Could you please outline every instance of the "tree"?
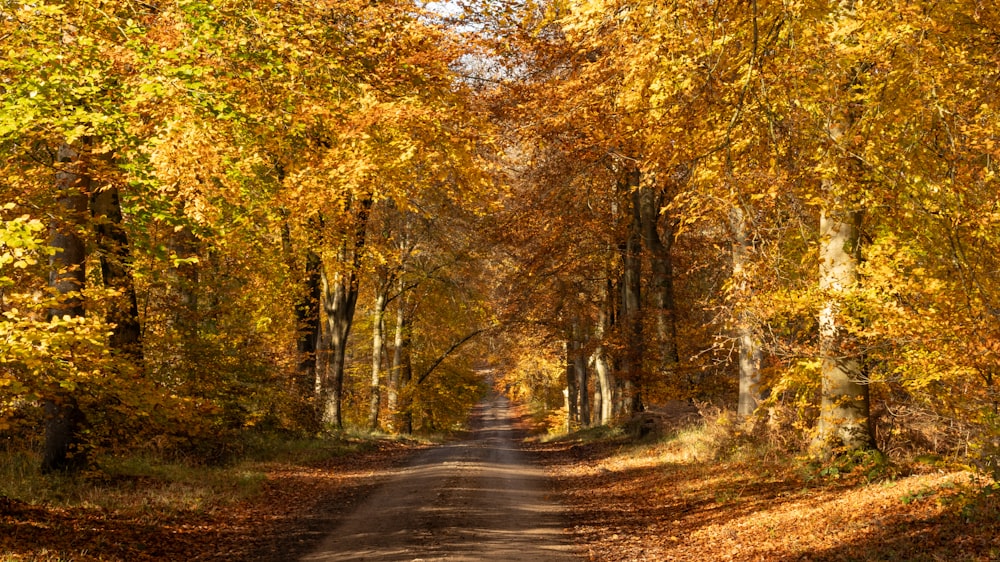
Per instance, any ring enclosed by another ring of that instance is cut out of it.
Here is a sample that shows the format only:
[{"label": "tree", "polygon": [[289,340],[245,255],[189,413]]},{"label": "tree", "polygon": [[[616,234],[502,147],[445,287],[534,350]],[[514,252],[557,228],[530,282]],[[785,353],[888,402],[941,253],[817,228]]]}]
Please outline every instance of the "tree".
[{"label": "tree", "polygon": [[[87,194],[90,184],[80,152],[66,144],[59,148],[57,156],[56,193],[58,207],[61,212],[54,218],[50,229],[49,246],[55,250],[50,259],[50,283],[57,300],[48,311],[48,321],[61,321],[67,324],[84,315],[82,292],[86,284],[86,253],[82,232],[86,224]],[[76,398],[71,392],[57,391],[45,401],[44,409],[47,415],[42,463],[43,472],[78,468],[85,462],[80,433],[84,419]]]}]

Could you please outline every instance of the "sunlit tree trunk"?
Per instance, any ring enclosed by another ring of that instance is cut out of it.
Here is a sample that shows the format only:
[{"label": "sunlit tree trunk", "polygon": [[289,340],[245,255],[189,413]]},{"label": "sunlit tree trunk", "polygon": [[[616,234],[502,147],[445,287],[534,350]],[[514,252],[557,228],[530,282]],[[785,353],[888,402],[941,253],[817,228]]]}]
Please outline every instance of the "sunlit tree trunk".
[{"label": "sunlit tree trunk", "polygon": [[820,289],[828,296],[819,316],[822,392],[820,418],[816,445],[824,450],[840,447],[851,449],[871,448],[874,444],[869,423],[870,412],[869,389],[864,377],[860,352],[851,348],[850,340],[838,324],[844,298],[858,283],[857,269],[860,246],[860,229],[863,214],[859,211],[847,211],[839,214],[826,211],[821,214],[820,235]]},{"label": "sunlit tree trunk", "polygon": [[370,405],[368,422],[369,428],[373,430],[378,429],[378,420],[381,403],[381,393],[380,389],[384,324],[384,315],[389,291],[391,284],[388,273],[383,271],[380,275],[377,294],[372,313],[372,363],[370,393]]},{"label": "sunlit tree trunk", "polygon": [[[761,367],[763,355],[762,349],[747,312],[743,310],[736,310],[736,334],[739,352],[739,387],[737,416],[742,419],[751,416],[756,409],[761,399]],[[745,268],[749,245],[746,230],[746,217],[741,207],[734,205],[730,211],[730,224],[732,239],[732,271],[734,290],[742,297],[746,297],[748,292]],[[740,302],[736,306],[743,306]]]},{"label": "sunlit tree trunk", "polygon": [[404,348],[405,338],[404,334],[405,328],[405,317],[406,295],[402,278],[397,281],[399,292],[397,299],[396,320],[394,329],[393,350],[387,387],[387,408],[390,413],[392,429],[399,430],[398,420],[399,398],[401,392]]},{"label": "sunlit tree trunk", "polygon": [[609,286],[604,296],[604,300],[598,308],[598,318],[595,333],[596,346],[591,358],[593,362],[597,383],[595,393],[599,400],[595,402],[595,416],[599,416],[597,420],[601,425],[608,425],[613,421],[614,398],[614,390],[613,377],[604,344],[603,339],[609,330],[609,313],[607,309],[610,303],[609,296],[611,290]]},{"label": "sunlit tree trunk", "polygon": [[343,429],[342,401],[345,372],[346,348],[351,329],[358,296],[358,287],[356,275],[336,273],[331,276],[324,268],[321,277],[321,301],[325,318],[321,339],[321,353],[325,360],[317,373],[322,373],[320,385],[321,418],[323,422],[332,426],[336,429]]},{"label": "sunlit tree trunk", "polygon": [[[86,283],[86,259],[85,242],[81,235],[85,227],[90,181],[79,153],[68,145],[62,145],[58,151],[55,183],[58,212],[54,214],[50,226],[49,245],[55,252],[49,259],[50,271],[49,284],[56,294],[58,302],[48,310],[48,319],[84,316],[83,300],[80,294]],[[59,390],[42,404],[46,417],[42,464],[42,472],[79,469],[84,462],[83,453],[79,451],[81,426],[83,417],[75,397],[69,392]]]},{"label": "sunlit tree trunk", "polygon": [[[824,179],[822,187],[827,206],[821,210],[820,223],[819,286],[826,300],[819,314],[820,357],[821,363],[821,410],[814,450],[824,454],[841,447],[852,450],[874,448],[874,439],[871,430],[869,388],[863,372],[863,355],[850,336],[838,323],[845,301],[857,288],[859,281],[857,268],[861,252],[861,231],[863,213],[854,202],[855,194],[852,186],[838,185],[833,179]],[[831,168],[843,167],[846,177],[856,179],[861,177],[860,162],[842,145],[854,142],[846,134],[859,119],[863,107],[855,98],[859,91],[864,64],[854,61],[842,88],[843,106],[833,111],[827,134],[833,146],[832,155]],[[841,0],[836,6],[835,19],[846,29],[851,29],[853,25],[855,0]],[[846,42],[853,40],[848,36],[836,40]]]}]

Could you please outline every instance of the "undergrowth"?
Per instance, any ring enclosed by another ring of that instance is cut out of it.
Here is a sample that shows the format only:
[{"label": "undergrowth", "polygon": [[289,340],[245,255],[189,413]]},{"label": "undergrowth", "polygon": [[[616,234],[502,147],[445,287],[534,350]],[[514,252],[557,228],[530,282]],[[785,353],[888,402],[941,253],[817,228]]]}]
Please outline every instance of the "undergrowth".
[{"label": "undergrowth", "polygon": [[361,433],[320,438],[293,438],[276,434],[255,433],[242,435],[238,443],[232,444],[226,463],[210,462],[191,454],[178,454],[176,450],[158,450],[154,447],[140,448],[124,455],[107,455],[95,458],[90,468],[77,474],[40,474],[40,454],[27,447],[6,447],[0,450],[0,497],[29,504],[69,507],[90,507],[136,513],[157,512],[161,514],[209,511],[259,494],[266,479],[265,471],[268,464],[316,465],[326,460],[375,449],[389,437]]}]

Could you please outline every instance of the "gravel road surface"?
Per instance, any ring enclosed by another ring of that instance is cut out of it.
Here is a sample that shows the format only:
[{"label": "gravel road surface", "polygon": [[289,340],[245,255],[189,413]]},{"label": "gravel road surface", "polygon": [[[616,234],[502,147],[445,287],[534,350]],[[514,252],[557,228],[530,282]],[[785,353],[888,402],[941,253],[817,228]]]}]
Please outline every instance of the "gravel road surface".
[{"label": "gravel road surface", "polygon": [[563,527],[559,506],[547,498],[547,487],[544,470],[529,464],[519,446],[522,433],[516,428],[513,409],[505,397],[492,396],[476,407],[471,420],[472,431],[469,439],[433,448],[418,455],[414,461],[374,492],[323,542],[318,550],[300,560],[304,562],[424,562],[437,561],[558,562],[579,560]]}]

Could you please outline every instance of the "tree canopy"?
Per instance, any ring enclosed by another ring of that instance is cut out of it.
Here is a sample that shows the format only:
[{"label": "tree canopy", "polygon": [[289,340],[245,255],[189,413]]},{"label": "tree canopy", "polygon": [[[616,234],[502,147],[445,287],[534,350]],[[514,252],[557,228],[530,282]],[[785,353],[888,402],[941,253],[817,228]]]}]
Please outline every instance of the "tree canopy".
[{"label": "tree canopy", "polygon": [[[0,313],[0,432],[28,439],[45,435],[45,469],[74,468],[140,440],[210,454],[235,433],[257,429],[311,433],[353,426],[428,432],[456,427],[488,384],[509,392],[562,428],[617,423],[668,400],[711,401],[736,408],[744,420],[767,421],[820,456],[856,448],[965,450],[970,440],[984,458],[996,454],[1000,227],[998,72],[1000,14],[982,0],[890,2],[853,0],[743,1],[560,0],[468,3],[444,13],[404,0],[257,1],[235,0],[11,2],[0,7]],[[929,440],[946,426],[950,438]]]}]

